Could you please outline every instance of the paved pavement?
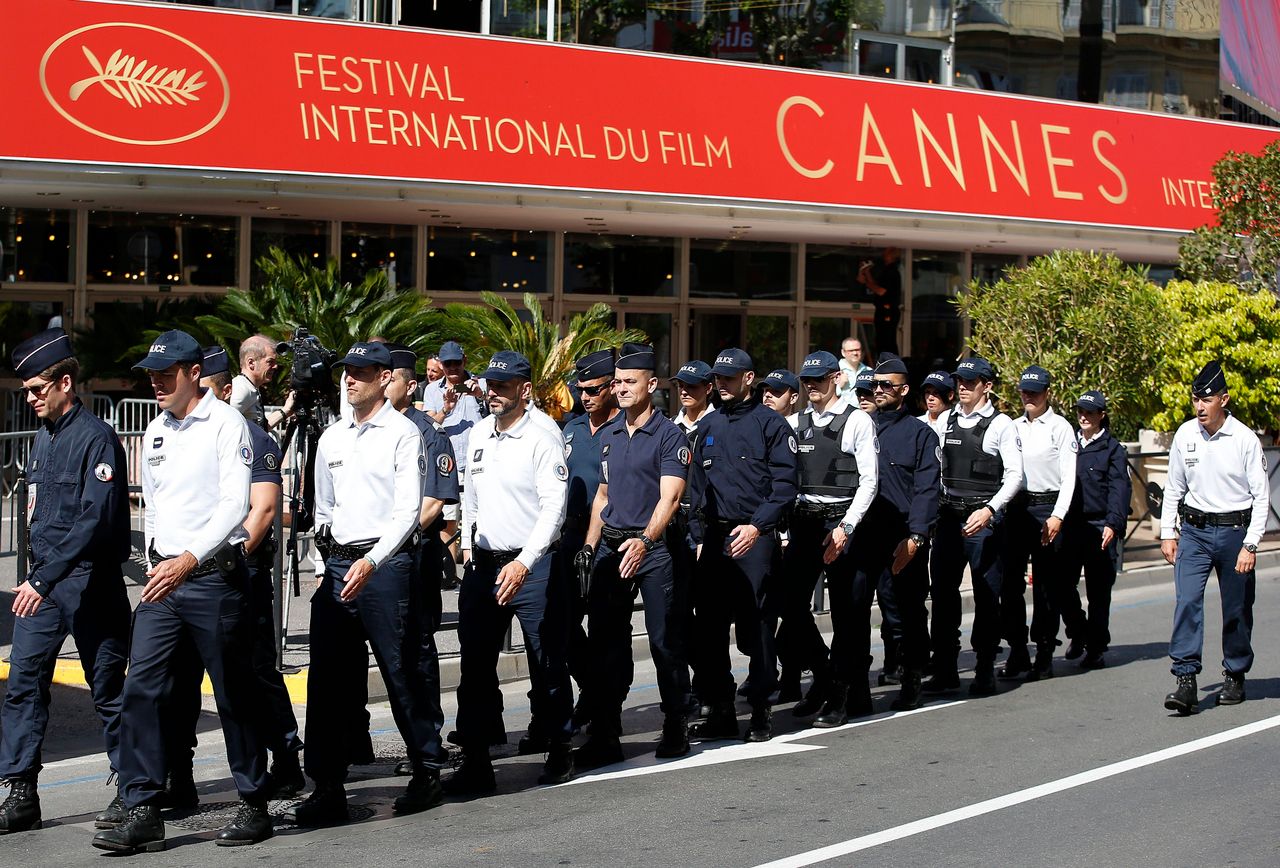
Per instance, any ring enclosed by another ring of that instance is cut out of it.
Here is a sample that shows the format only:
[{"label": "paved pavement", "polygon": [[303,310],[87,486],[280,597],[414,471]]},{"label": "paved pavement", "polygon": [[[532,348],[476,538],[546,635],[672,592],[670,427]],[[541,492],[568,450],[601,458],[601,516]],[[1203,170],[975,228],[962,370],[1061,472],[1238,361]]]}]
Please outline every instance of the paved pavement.
[{"label": "paved pavement", "polygon": [[[660,725],[652,666],[640,662],[625,718],[627,762],[552,789],[535,785],[541,758],[508,756],[498,762],[499,794],[482,800],[451,802],[424,815],[394,819],[389,805],[405,781],[391,776],[392,761],[402,752],[385,703],[372,708],[378,764],[354,769],[349,788],[359,821],[340,828],[304,832],[280,826],[275,839],[241,851],[214,850],[210,834],[228,814],[232,794],[215,716],[205,714],[197,763],[203,812],[168,816],[169,850],[139,858],[145,865],[252,864],[371,865],[430,864],[446,866],[655,865],[1102,865],[1280,865],[1280,836],[1276,836],[1280,750],[1280,633],[1280,565],[1259,571],[1255,635],[1257,663],[1248,683],[1249,701],[1240,706],[1216,708],[1221,614],[1211,585],[1206,615],[1206,671],[1201,680],[1202,714],[1183,719],[1165,712],[1160,701],[1173,684],[1165,656],[1174,594],[1169,582],[1123,583],[1116,593],[1109,668],[1089,673],[1060,660],[1053,681],[1004,685],[997,697],[971,701],[963,692],[906,715],[887,712],[891,690],[876,689],[875,715],[836,730],[812,730],[780,709],[775,719],[780,736],[765,745],[712,742],[685,759],[657,763],[650,754]],[[0,842],[3,864],[88,864],[105,857],[90,848],[92,815],[110,798],[84,693],[60,686],[41,787],[48,828]],[[527,721],[526,682],[506,684],[507,725],[513,740]],[[455,709],[452,693],[446,695],[447,728]]]}]

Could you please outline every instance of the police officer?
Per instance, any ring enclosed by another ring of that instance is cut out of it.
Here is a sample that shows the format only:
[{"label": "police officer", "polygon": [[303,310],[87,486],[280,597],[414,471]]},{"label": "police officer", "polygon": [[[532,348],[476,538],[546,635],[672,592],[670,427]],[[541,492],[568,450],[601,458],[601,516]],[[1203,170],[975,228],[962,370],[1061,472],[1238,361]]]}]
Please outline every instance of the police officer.
[{"label": "police officer", "polygon": [[[1072,425],[1049,405],[1051,375],[1043,367],[1032,365],[1022,372],[1018,386],[1025,413],[1014,422],[1022,453],[1023,485],[1008,506],[1005,519],[1003,580],[1001,593],[1002,633],[1010,644],[1010,653],[999,677],[1009,679],[1025,676],[1028,681],[1053,677],[1052,660],[1057,641],[1060,606],[1068,580],[1064,568],[1064,537],[1061,532],[1074,495],[1078,446]],[[1028,560],[1033,572],[1033,614],[1030,637],[1037,649],[1034,667],[1028,654],[1025,591]]]},{"label": "police officer", "polygon": [[349,765],[345,739],[365,692],[368,641],[388,691],[393,716],[412,765],[412,776],[404,793],[392,805],[397,814],[427,811],[442,801],[438,770],[448,758],[440,739],[442,716],[437,712],[419,660],[428,626],[422,622],[415,558],[415,547],[427,470],[421,431],[384,397],[392,376],[392,358],[386,344],[356,342],[334,366],[343,368],[345,389],[353,417],[336,421],[320,436],[315,455],[316,540],[326,567],[311,602],[311,664],[308,674],[308,696],[306,773],[317,785],[311,795],[293,810],[293,819],[302,827],[345,822],[349,817],[344,786]]},{"label": "police officer", "polygon": [[796,438],[784,419],[752,396],[755,376],[750,356],[740,348],[721,350],[711,370],[724,405],[700,424],[693,462],[693,536],[700,546],[694,589],[699,635],[700,678],[706,682],[703,695],[714,707],[695,735],[703,739],[738,737],[734,701],[734,682],[730,668],[728,635],[730,622],[736,623],[738,647],[749,657],[751,719],[744,736],[747,741],[766,741],[773,736],[769,699],[777,679],[774,627],[775,616],[766,597],[771,590],[778,546],[777,528],[796,497]]},{"label": "police officer", "polygon": [[[462,348],[456,341],[446,341],[441,345],[438,355],[446,375],[423,388],[423,411],[435,422],[440,425],[450,439],[458,466],[459,480],[464,478],[468,452],[467,445],[472,428],[483,418],[485,401],[482,382],[465,367],[466,357]],[[443,512],[447,529],[442,535],[447,541],[457,533],[458,507],[446,506]],[[451,550],[457,546],[456,542],[451,545]]]},{"label": "police officer", "polygon": [[[1075,496],[1063,532],[1067,539],[1064,549],[1066,559],[1062,617],[1070,644],[1065,656],[1069,661],[1083,657],[1080,666],[1089,670],[1105,667],[1104,655],[1110,643],[1109,620],[1111,590],[1116,578],[1119,541],[1123,539],[1130,507],[1131,487],[1125,447],[1110,433],[1106,415],[1107,401],[1100,391],[1087,391],[1078,399],[1076,408],[1079,425]],[[1082,567],[1084,572],[1088,609],[1087,620],[1081,605],[1077,585]]]},{"label": "police officer", "polygon": [[563,783],[572,777],[572,692],[567,663],[569,600],[563,577],[552,570],[552,551],[564,521],[568,474],[562,438],[535,420],[528,410],[532,392],[530,362],[518,352],[495,352],[484,374],[487,386],[489,415],[472,431],[463,496],[462,543],[465,570],[459,599],[461,666],[458,694],[458,729],[464,736],[462,765],[445,786],[451,794],[491,793],[496,786],[488,746],[501,737],[490,729],[502,718],[496,667],[499,650],[513,614],[519,619],[535,670],[531,678],[539,729],[549,740],[541,783]]},{"label": "police officer", "polygon": [[666,530],[678,508],[692,454],[686,436],[653,405],[655,357],[651,346],[624,342],[617,361],[615,395],[623,413],[604,430],[601,446],[601,481],[593,506],[592,523],[578,561],[592,570],[589,594],[589,644],[593,675],[587,693],[591,706],[591,737],[575,754],[575,767],[606,765],[621,761],[621,709],[632,682],[631,615],[637,592],[642,596],[651,654],[655,665],[664,721],[657,757],[679,757],[689,752],[688,713],[692,701],[681,619],[686,589],[677,585],[670,552],[666,544]]},{"label": "police officer", "polygon": [[926,376],[921,386],[924,397],[925,413],[921,414],[918,418],[930,426],[937,434],[940,442],[945,431],[945,414],[951,407],[954,397],[954,382],[952,376],[945,371],[935,371]]},{"label": "police officer", "polygon": [[7,691],[0,713],[0,774],[11,790],[0,809],[0,835],[40,828],[42,820],[36,783],[41,767],[41,748],[49,718],[49,691],[56,659],[68,634],[72,635],[103,731],[112,771],[119,770],[120,702],[128,643],[130,612],[120,564],[129,554],[129,504],[124,450],[112,429],[86,409],[75,393],[80,370],[67,334],[57,327],[40,333],[16,346],[11,357],[27,402],[41,422],[29,457],[28,492],[29,537],[30,567],[25,579],[14,589],[13,613],[15,617]]},{"label": "police officer", "polygon": [[[855,583],[854,535],[876,493],[878,476],[874,423],[868,414],[843,402],[837,394],[838,360],[830,352],[820,351],[806,357],[799,373],[810,404],[796,426],[798,477],[798,495],[789,525],[789,541],[783,553],[783,577],[777,588],[781,621],[777,641],[784,672],[812,671],[813,681],[806,697],[791,710],[798,716],[815,715],[825,704],[844,712],[847,702],[859,715],[870,711],[870,693],[864,664],[859,685],[856,661],[859,647],[869,655],[871,589]],[[828,649],[814,620],[812,609],[814,588],[825,572],[830,590],[833,637],[831,655],[842,655],[837,675],[830,674]]]},{"label": "police officer", "polygon": [[[440,675],[438,651],[434,636],[440,626],[443,612],[441,571],[446,549],[440,536],[446,525],[442,516],[444,507],[457,504],[459,496],[456,463],[450,440],[425,412],[413,407],[412,400],[417,388],[417,354],[404,344],[388,343],[393,375],[384,390],[387,400],[417,427],[422,437],[425,462],[422,497],[418,525],[419,544],[415,552],[415,583],[412,588],[420,622],[421,647],[418,660],[426,690],[420,708],[420,713],[426,715],[429,723],[438,732],[443,724],[443,713],[440,703]],[[413,762],[407,758],[396,765],[396,775],[413,775]],[[453,570],[450,558],[448,569]]]},{"label": "police officer", "polygon": [[1013,420],[997,411],[989,396],[996,376],[988,361],[977,356],[963,359],[953,374],[959,402],[948,414],[942,449],[942,498],[934,539],[930,593],[933,606],[931,632],[931,677],[922,688],[925,693],[939,693],[959,689],[958,661],[961,618],[960,585],[966,566],[970,569],[975,609],[970,643],[978,658],[969,694],[979,696],[995,694],[994,661],[1000,646],[1000,603],[1004,509],[1022,484],[1022,461]]},{"label": "police officer", "polygon": [[1229,413],[1230,393],[1220,360],[1208,363],[1192,383],[1192,402],[1196,417],[1180,426],[1171,444],[1168,477],[1161,517],[1162,554],[1175,568],[1176,605],[1169,653],[1178,687],[1165,698],[1165,708],[1186,716],[1198,711],[1197,675],[1202,669],[1204,588],[1211,570],[1217,574],[1222,606],[1223,684],[1216,701],[1221,705],[1236,705],[1246,700],[1245,677],[1253,662],[1252,635],[1256,550],[1267,522],[1269,494],[1266,461],[1257,435]]},{"label": "police officer", "polygon": [[873,389],[874,379],[874,369],[866,369],[856,376],[854,382],[854,392],[857,405],[864,413],[872,414],[876,412]]},{"label": "police officer", "polygon": [[[876,495],[854,537],[853,546],[858,555],[853,587],[859,592],[861,643],[849,653],[833,641],[832,656],[837,679],[848,683],[855,674],[865,686],[868,633],[866,627],[870,588],[890,586],[901,633],[896,653],[902,667],[900,693],[890,706],[896,710],[911,710],[921,705],[922,674],[927,664],[929,649],[925,600],[928,589],[928,546],[937,517],[940,489],[939,443],[929,426],[908,413],[908,369],[901,359],[885,353],[875,371],[876,421],[879,475]],[[840,726],[846,721],[844,705],[832,701],[815,720],[815,727]],[[834,619],[837,601],[833,589],[832,610]]]},{"label": "police officer", "polygon": [[272,826],[267,810],[267,763],[259,722],[259,683],[253,669],[252,593],[242,545],[248,536],[243,526],[249,510],[253,453],[246,419],[200,384],[203,355],[199,344],[184,331],[169,331],[158,336],[136,368],[146,369],[162,412],[148,425],[142,446],[142,480],[149,579],[134,615],[128,674],[123,695],[120,763],[121,795],[127,813],[119,825],[96,834],[92,845],[115,852],[163,849],[165,832],[158,805],[163,798],[167,759],[158,708],[170,690],[176,651],[184,640],[192,640],[212,684],[233,779],[242,801],[233,821],[217,835],[216,843],[227,846],[255,843],[271,836]]},{"label": "police officer", "polygon": [[794,429],[798,423],[799,400],[801,384],[795,374],[785,369],[777,369],[770,372],[760,383],[761,395],[761,402],[767,407],[782,415]]}]

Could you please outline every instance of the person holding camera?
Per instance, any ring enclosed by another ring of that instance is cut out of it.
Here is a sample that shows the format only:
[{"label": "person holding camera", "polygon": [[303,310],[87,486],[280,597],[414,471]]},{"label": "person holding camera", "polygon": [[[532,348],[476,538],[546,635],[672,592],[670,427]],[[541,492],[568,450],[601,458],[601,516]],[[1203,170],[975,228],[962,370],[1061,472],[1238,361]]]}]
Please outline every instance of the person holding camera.
[{"label": "person holding camera", "polygon": [[229,403],[249,421],[270,430],[282,423],[292,415],[295,396],[292,391],[288,392],[283,407],[270,413],[264,413],[260,391],[272,383],[279,368],[277,344],[264,335],[254,335],[242,342],[239,352],[240,373],[232,379],[232,390]]},{"label": "person holding camera", "polygon": [[[486,399],[483,380],[474,376],[465,366],[466,358],[461,346],[456,341],[445,341],[437,355],[445,373],[443,377],[428,384],[423,390],[423,411],[449,436],[457,464],[457,471],[460,482],[465,479],[469,439],[472,429],[485,415]],[[442,513],[447,526],[440,536],[448,543],[453,563],[457,562],[458,543],[451,542],[458,531],[459,505],[447,505]]]}]

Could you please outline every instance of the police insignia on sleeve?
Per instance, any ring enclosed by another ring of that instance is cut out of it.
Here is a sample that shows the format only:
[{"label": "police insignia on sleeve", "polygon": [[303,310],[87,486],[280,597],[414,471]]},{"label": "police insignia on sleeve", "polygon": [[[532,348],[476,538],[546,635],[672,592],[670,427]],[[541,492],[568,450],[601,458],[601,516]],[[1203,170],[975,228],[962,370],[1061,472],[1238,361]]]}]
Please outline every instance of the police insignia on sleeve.
[{"label": "police insignia on sleeve", "polygon": [[878,454],[880,453],[880,442],[877,435],[873,435],[873,445],[875,453]]},{"label": "police insignia on sleeve", "polygon": [[679,462],[683,465],[688,466],[691,462],[691,450],[687,447],[680,447],[678,450],[677,455]]},{"label": "police insignia on sleeve", "polygon": [[152,448],[160,448],[163,443],[163,437],[158,436],[153,439],[153,444]]},{"label": "police insignia on sleeve", "polygon": [[1070,450],[1073,452],[1078,452],[1078,443],[1073,437],[1070,441]]},{"label": "police insignia on sleeve", "polygon": [[247,444],[243,444],[240,448],[240,455],[241,459],[246,466],[252,466],[253,458],[253,453],[251,447]]},{"label": "police insignia on sleeve", "polygon": [[796,438],[793,436],[788,436],[788,446],[791,452],[795,455],[798,451],[798,444]]},{"label": "police insignia on sleeve", "polygon": [[113,468],[108,463],[98,463],[94,469],[94,475],[100,482],[110,482],[114,476]]},{"label": "police insignia on sleeve", "polygon": [[420,475],[426,475],[426,461],[425,456],[419,454],[417,461]]},{"label": "police insignia on sleeve", "polygon": [[566,481],[568,477],[568,471],[566,466],[559,462],[555,467],[554,471],[557,478],[561,481]]},{"label": "police insignia on sleeve", "polygon": [[264,456],[264,463],[267,469],[273,471],[277,470],[279,466],[279,463],[276,456],[272,453],[269,453]]},{"label": "police insignia on sleeve", "polygon": [[438,472],[441,476],[446,477],[450,475],[454,468],[454,463],[451,457],[445,453],[437,457],[436,464]]}]

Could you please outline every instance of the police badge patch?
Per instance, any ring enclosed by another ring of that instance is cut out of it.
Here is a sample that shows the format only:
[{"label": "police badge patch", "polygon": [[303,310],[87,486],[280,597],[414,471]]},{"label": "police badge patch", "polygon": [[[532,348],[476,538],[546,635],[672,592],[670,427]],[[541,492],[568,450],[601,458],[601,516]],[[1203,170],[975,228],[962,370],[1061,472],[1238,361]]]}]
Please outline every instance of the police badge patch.
[{"label": "police badge patch", "polygon": [[426,472],[426,461],[425,456],[420,454],[417,459],[418,467],[420,475],[425,476]]},{"label": "police badge patch", "polygon": [[567,468],[564,464],[558,463],[555,467],[555,476],[561,481],[566,481],[568,477],[568,472]]},{"label": "police badge patch", "polygon": [[247,444],[243,444],[240,448],[240,456],[243,463],[247,466],[252,466],[253,458],[253,453],[251,447]]},{"label": "police badge patch", "polygon": [[450,456],[446,454],[442,454],[437,457],[436,462],[437,470],[442,477],[447,477],[453,472],[454,466],[454,462]]},{"label": "police badge patch", "polygon": [[100,482],[110,482],[114,476],[113,468],[108,463],[98,463],[94,469],[94,475]]},{"label": "police badge patch", "polygon": [[264,463],[267,469],[273,471],[277,470],[279,466],[279,463],[276,457],[273,453],[267,453],[264,457]]},{"label": "police badge patch", "polygon": [[788,436],[788,446],[791,452],[795,455],[798,451],[798,444],[796,438],[793,436]]},{"label": "police badge patch", "polygon": [[687,447],[680,447],[677,452],[677,456],[680,463],[685,466],[689,466],[691,462],[691,450]]}]

